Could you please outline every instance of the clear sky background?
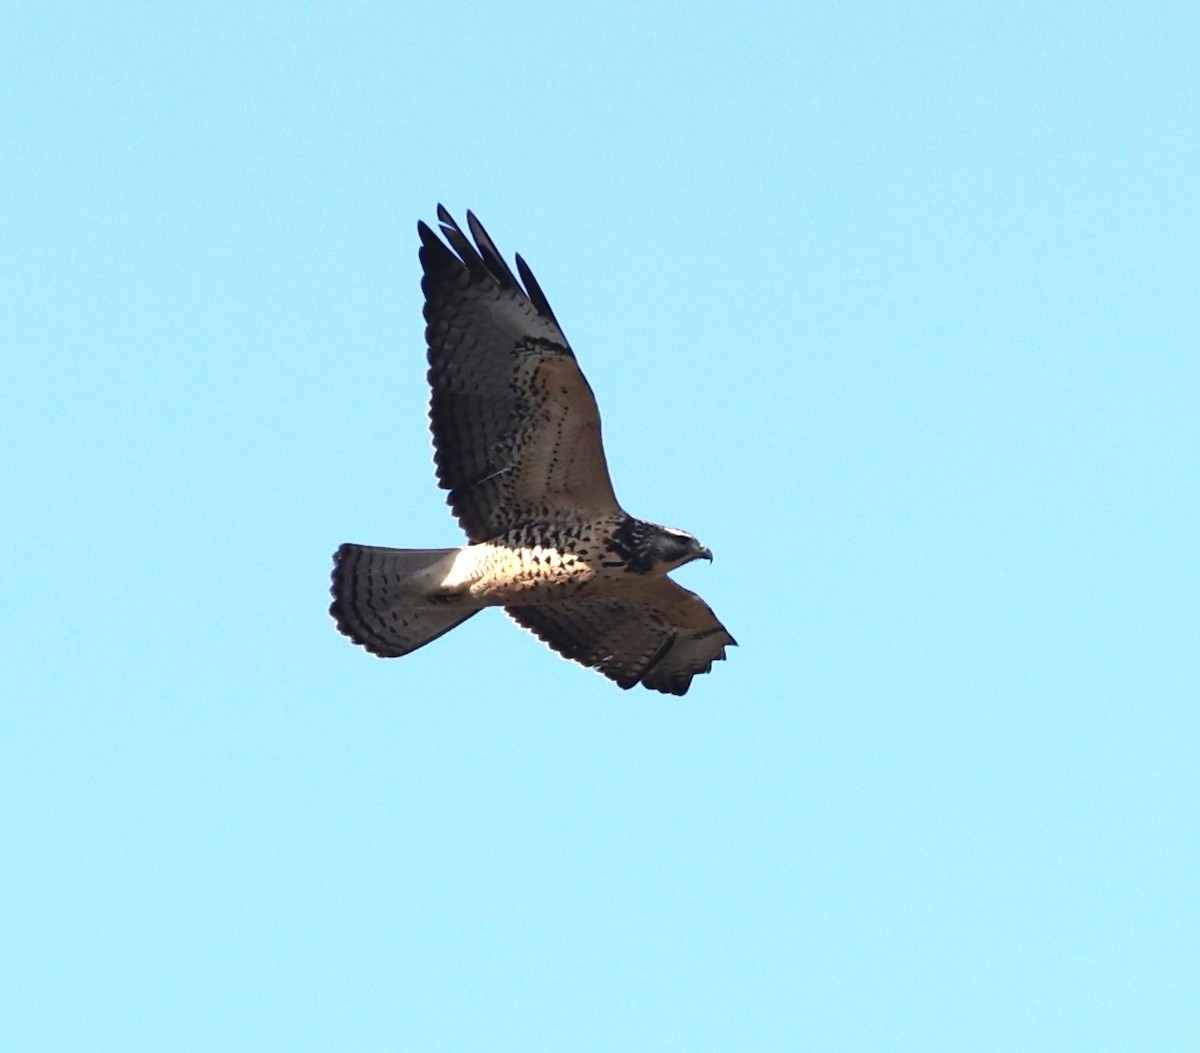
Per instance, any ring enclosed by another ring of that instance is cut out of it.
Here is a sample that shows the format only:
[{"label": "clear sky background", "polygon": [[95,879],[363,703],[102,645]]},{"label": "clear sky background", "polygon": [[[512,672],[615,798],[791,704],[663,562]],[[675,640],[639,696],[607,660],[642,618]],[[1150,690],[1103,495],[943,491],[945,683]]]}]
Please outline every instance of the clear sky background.
[{"label": "clear sky background", "polygon": [[[1200,15],[1194,3],[1022,4],[154,4],[8,5],[1,22],[0,298],[4,685],[0,744],[0,1047],[9,1050],[1194,1050],[1200,1030],[1200,500],[1200,72]],[[341,541],[433,547],[460,543],[432,472],[415,224],[439,203],[480,214],[503,251],[531,261],[598,396],[617,494],[632,513],[695,532],[717,555],[677,576],[707,599],[742,644],[683,700],[612,686],[490,611],[408,659],[378,661],[338,636],[327,614],[330,555]]]}]

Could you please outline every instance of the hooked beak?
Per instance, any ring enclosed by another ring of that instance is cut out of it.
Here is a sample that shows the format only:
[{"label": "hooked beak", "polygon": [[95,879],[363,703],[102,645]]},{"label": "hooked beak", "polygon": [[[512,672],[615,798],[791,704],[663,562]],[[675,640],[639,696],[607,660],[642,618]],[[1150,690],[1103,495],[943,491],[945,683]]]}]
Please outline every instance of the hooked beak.
[{"label": "hooked beak", "polygon": [[704,546],[697,554],[697,558],[703,558],[707,560],[711,563],[713,560],[713,555],[710,549]]}]

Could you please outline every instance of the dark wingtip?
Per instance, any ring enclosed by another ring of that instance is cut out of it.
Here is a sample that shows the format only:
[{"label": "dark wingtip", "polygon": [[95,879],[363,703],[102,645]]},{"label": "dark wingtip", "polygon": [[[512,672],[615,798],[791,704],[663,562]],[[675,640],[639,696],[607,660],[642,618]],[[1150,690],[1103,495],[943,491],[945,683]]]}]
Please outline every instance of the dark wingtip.
[{"label": "dark wingtip", "polygon": [[531,270],[519,252],[515,257],[518,272],[524,285],[527,295],[539,311],[557,326],[558,322],[544,293]]},{"label": "dark wingtip", "polygon": [[417,231],[423,248],[431,248],[443,245],[434,231],[422,220],[418,220],[417,227]]}]

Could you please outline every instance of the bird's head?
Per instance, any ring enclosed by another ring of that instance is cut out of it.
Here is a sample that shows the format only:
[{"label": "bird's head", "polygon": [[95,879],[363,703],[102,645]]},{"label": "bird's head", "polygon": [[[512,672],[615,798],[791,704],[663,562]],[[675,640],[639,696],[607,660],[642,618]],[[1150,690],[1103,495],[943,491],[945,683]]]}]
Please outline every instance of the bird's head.
[{"label": "bird's head", "polygon": [[666,527],[658,527],[648,540],[654,562],[666,572],[700,558],[712,561],[712,552],[693,536],[683,531]]}]

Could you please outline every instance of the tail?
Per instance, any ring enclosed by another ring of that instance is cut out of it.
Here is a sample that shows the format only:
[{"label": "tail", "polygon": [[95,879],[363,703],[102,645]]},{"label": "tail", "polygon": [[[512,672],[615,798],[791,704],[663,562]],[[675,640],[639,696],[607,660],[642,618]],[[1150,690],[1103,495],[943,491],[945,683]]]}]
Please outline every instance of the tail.
[{"label": "tail", "polygon": [[410,550],[343,544],[334,555],[331,593],[334,600],[329,610],[340,632],[375,655],[382,657],[398,657],[409,653],[437,638],[478,612],[478,607],[464,607],[458,603],[424,604],[416,590],[405,591],[405,585],[411,576],[424,570],[456,550]]}]

